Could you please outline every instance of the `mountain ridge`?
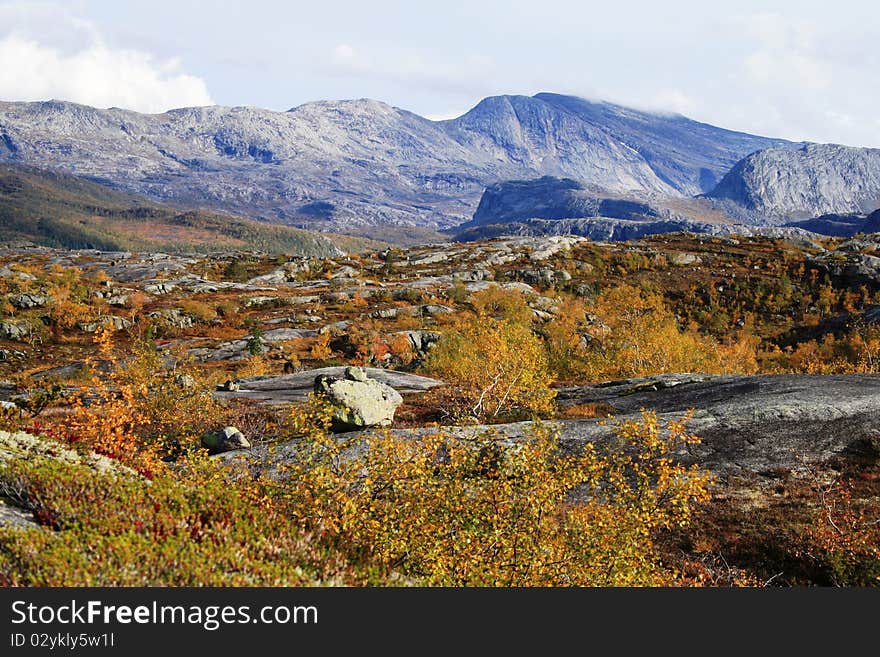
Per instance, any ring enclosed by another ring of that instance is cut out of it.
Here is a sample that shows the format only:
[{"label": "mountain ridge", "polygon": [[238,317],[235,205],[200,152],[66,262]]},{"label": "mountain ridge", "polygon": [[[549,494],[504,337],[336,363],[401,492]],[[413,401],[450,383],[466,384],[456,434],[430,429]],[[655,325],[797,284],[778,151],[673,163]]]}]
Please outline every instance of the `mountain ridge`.
[{"label": "mountain ridge", "polygon": [[737,161],[760,147],[789,145],[786,141],[723,130],[676,115],[665,115],[546,93],[533,96],[496,96],[485,99],[459,118],[436,122],[382,102],[368,99],[308,102],[281,112],[256,108],[211,106],[175,109],[161,114],[142,114],[121,109],[102,110],[58,100],[32,103],[0,102],[0,161],[29,163],[82,176],[155,200],[193,207],[214,207],[263,220],[295,226],[348,231],[391,226],[450,227],[470,219],[486,186],[506,180],[536,178],[545,175],[572,177],[615,193],[683,197],[706,191]]}]

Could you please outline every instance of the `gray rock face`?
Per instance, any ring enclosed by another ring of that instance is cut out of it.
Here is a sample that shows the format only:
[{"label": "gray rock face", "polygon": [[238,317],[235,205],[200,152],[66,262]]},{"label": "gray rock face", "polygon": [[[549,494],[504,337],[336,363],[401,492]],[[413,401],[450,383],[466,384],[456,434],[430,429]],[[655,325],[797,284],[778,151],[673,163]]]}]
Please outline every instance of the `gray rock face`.
[{"label": "gray rock face", "polygon": [[567,176],[619,192],[635,191],[686,196],[708,191],[735,162],[755,150],[785,143],[720,129],[676,116],[652,114],[566,96],[540,94],[534,97],[506,96],[487,98],[458,120],[435,122],[373,100],[311,102],[284,113],[250,108],[209,107],[180,109],[153,116],[117,109],[101,110],[66,102],[0,103],[0,159],[54,168],[99,180],[155,199],[196,206],[212,206],[250,216],[321,227],[349,228],[367,223],[450,226],[470,218],[486,185],[502,180],[532,178],[544,175]]},{"label": "gray rock face", "polygon": [[[251,356],[252,337],[245,338],[224,342],[214,347],[200,347],[189,349],[188,353],[199,361],[205,361],[237,360]],[[313,337],[317,335],[317,331],[305,329],[279,328],[264,332],[257,341],[263,351],[271,344],[292,340]]]},{"label": "gray rock face", "polygon": [[567,272],[563,270],[542,269],[538,270],[520,270],[515,273],[529,285],[539,285],[545,287],[551,286],[557,283],[563,283],[571,280],[571,275]]},{"label": "gray rock face", "polygon": [[595,190],[586,189],[584,185],[575,180],[546,176],[539,179],[522,181],[508,181],[491,185],[486,188],[471,222],[460,226],[465,228],[475,225],[503,223],[534,218],[543,219],[555,219],[601,217],[631,220],[655,219],[660,217],[660,211],[646,203],[622,199],[597,196]]},{"label": "gray rock face", "polygon": [[[697,410],[687,429],[701,438],[701,443],[680,449],[675,456],[681,462],[698,465],[720,476],[773,476],[780,471],[789,470],[803,473],[814,464],[875,448],[880,431],[880,376],[856,375],[824,376],[794,375],[766,376],[713,376],[680,374],[612,382],[595,385],[560,389],[559,399],[564,404],[587,403],[606,403],[617,411],[611,420],[570,420],[550,423],[559,429],[561,447],[575,452],[588,443],[594,443],[600,449],[613,438],[615,423],[641,418],[641,408],[657,411],[661,422],[681,419],[690,407]],[[532,422],[485,426],[443,427],[444,432],[464,438],[491,431],[508,442],[516,442],[528,436]],[[271,450],[258,448],[250,455],[261,469],[273,470],[273,466],[295,457],[297,446],[294,440]],[[433,428],[391,430],[393,434],[406,441],[438,431]]]},{"label": "gray rock face", "polygon": [[[880,376],[862,375],[813,376],[809,375],[750,376],[664,375],[560,390],[558,399],[561,404],[604,403],[614,407],[617,421],[636,418],[642,408],[654,410],[665,420],[680,417],[691,407],[696,410],[689,429],[703,441],[678,455],[680,459],[726,474],[744,471],[759,473],[780,469],[802,470],[808,466],[864,447],[880,435]],[[564,424],[562,440],[574,447],[585,440],[601,440],[609,437],[609,429],[587,420]]]},{"label": "gray rock face", "polygon": [[251,444],[243,434],[235,427],[231,426],[227,426],[221,430],[207,433],[201,439],[202,446],[208,449],[209,453],[214,454],[237,450],[250,448]]},{"label": "gray rock face", "polygon": [[[315,379],[322,376],[332,378],[345,378],[345,367],[326,367],[289,374],[252,377],[238,380],[236,390],[219,390],[214,394],[219,399],[244,398],[271,404],[280,404],[305,401],[313,391]],[[375,368],[361,368],[369,379],[383,384],[403,394],[423,392],[444,383],[439,380],[407,373]],[[428,343],[431,338],[424,338]]]},{"label": "gray rock face", "polygon": [[673,253],[666,256],[667,260],[670,265],[681,266],[685,266],[693,264],[698,264],[702,262],[702,258],[694,254],[688,253]]},{"label": "gray rock face", "polygon": [[396,408],[403,402],[401,395],[391,386],[369,378],[362,367],[346,367],[342,378],[319,374],[314,380],[314,392],[330,400],[334,406],[333,431],[345,431],[358,430],[376,426],[391,426]]},{"label": "gray rock face", "polygon": [[436,332],[419,330],[412,330],[410,331],[402,331],[392,334],[394,336],[401,335],[407,338],[417,359],[423,359],[427,354],[440,340],[441,334]]},{"label": "gray rock face", "polygon": [[0,528],[5,528],[26,529],[39,527],[39,525],[35,520],[32,512],[9,504],[0,497]]},{"label": "gray rock face", "polygon": [[809,258],[807,262],[827,273],[830,277],[854,288],[864,285],[875,289],[880,287],[880,257],[871,254],[880,249],[880,235],[875,234],[862,239],[853,239],[839,245],[837,249],[823,252]]},{"label": "gray rock face", "polygon": [[162,310],[149,313],[148,317],[166,324],[173,327],[182,329],[191,328],[194,324],[194,319],[190,316],[183,313],[178,309],[174,308],[168,308]]},{"label": "gray rock face", "polygon": [[796,150],[775,148],[759,151],[738,162],[710,194],[711,198],[732,202],[748,212],[780,221],[810,218],[831,213],[859,213],[870,212],[880,207],[880,149],[857,148],[827,144],[808,144]]},{"label": "gray rock face", "polygon": [[129,319],[119,316],[109,315],[98,318],[96,321],[79,324],[80,330],[87,333],[94,333],[103,327],[108,326],[116,330],[125,330],[131,327],[132,323]]},{"label": "gray rock face", "polygon": [[791,222],[785,225],[800,228],[822,235],[834,237],[850,237],[858,233],[872,233],[880,231],[880,209],[869,215],[859,214],[829,214],[806,220]]}]

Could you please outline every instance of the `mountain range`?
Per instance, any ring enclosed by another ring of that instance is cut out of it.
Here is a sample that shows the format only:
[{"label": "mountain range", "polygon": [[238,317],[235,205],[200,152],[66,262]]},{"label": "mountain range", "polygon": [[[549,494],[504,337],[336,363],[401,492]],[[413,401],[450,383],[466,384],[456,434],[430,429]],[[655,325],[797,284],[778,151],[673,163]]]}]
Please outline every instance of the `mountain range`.
[{"label": "mountain range", "polygon": [[[543,178],[575,181],[588,197],[638,203],[668,220],[775,225],[825,214],[871,212],[880,201],[880,151],[825,145],[805,145],[718,128],[677,114],[654,113],[559,94],[541,93],[534,96],[488,97],[457,119],[436,122],[374,100],[318,101],[282,112],[246,107],[204,107],[179,109],[152,115],[115,108],[99,109],[62,101],[24,103],[0,102],[0,162],[54,170],[181,208],[204,208],[290,226],[413,241],[473,221],[484,194],[509,181],[532,181]],[[578,216],[603,217],[607,201]],[[498,223],[498,218],[485,215],[478,223]],[[519,221],[537,217],[525,214],[514,217]]]}]

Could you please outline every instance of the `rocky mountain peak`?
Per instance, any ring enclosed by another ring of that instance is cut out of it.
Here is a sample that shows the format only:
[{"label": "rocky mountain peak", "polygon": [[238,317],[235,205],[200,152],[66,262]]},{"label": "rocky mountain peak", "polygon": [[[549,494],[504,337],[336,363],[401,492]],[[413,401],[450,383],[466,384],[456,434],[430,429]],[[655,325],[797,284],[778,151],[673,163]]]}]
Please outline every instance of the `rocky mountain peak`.
[{"label": "rocky mountain peak", "polygon": [[796,149],[770,148],[751,154],[735,165],[708,197],[722,201],[730,201],[755,214],[779,221],[817,217],[821,215],[870,212],[880,206],[880,149],[858,148],[832,144],[806,144]]}]

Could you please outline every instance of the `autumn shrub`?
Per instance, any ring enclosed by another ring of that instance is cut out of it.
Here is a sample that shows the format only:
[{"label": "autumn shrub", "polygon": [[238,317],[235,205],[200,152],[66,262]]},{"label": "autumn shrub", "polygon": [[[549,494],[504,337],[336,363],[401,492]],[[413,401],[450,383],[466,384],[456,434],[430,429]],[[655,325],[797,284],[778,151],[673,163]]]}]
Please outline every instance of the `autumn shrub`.
[{"label": "autumn shrub", "polygon": [[462,305],[468,302],[471,298],[471,294],[464,283],[460,281],[457,281],[446,290],[445,296],[447,300],[457,305]]},{"label": "autumn shrub", "polygon": [[240,379],[268,375],[271,371],[271,367],[270,362],[263,356],[258,354],[256,355],[251,355],[241,360],[235,370],[235,378]]},{"label": "autumn shrub", "polygon": [[399,361],[401,365],[406,366],[410,365],[417,357],[414,347],[408,335],[404,333],[400,333],[391,336],[388,345],[389,350],[392,356]]},{"label": "autumn shrub", "polygon": [[474,293],[470,299],[470,303],[478,317],[488,317],[499,320],[505,320],[519,324],[527,324],[534,314],[527,304],[526,298],[522,292],[515,290],[508,290],[494,284],[487,288]]},{"label": "autumn shrub", "polygon": [[184,314],[191,317],[199,322],[207,323],[217,318],[218,314],[216,309],[208,304],[203,302],[191,299],[184,299],[179,302],[179,307]]},{"label": "autumn shrub", "polygon": [[46,289],[48,301],[46,308],[45,320],[56,340],[61,338],[64,331],[75,327],[79,324],[94,319],[97,315],[97,309],[90,304],[88,287],[83,279],[81,270],[73,267],[64,268],[56,266],[51,268],[46,283]]},{"label": "autumn shrub", "polygon": [[672,372],[746,372],[755,370],[754,342],[743,336],[725,347],[709,336],[681,326],[660,295],[623,284],[600,293],[592,306],[579,308],[573,318],[563,313],[547,327],[557,366],[565,374],[580,373],[584,378],[595,380],[641,376]]},{"label": "autumn shrub", "polygon": [[817,340],[813,339],[801,342],[792,347],[766,355],[766,368],[786,372],[813,374],[843,374],[856,373],[873,374],[880,373],[880,328],[855,325],[845,334],[838,336],[830,333]]},{"label": "autumn shrub", "polygon": [[106,371],[95,375],[90,386],[74,402],[72,415],[65,425],[70,439],[98,452],[134,465],[148,468],[156,465],[156,459],[196,445],[201,434],[219,421],[220,408],[212,395],[213,389],[194,367],[184,361],[172,370],[165,368],[165,355],[151,348],[149,344],[137,344],[123,355],[114,348],[112,332],[104,330],[97,335],[98,356],[108,364]]},{"label": "autumn shrub", "polygon": [[239,327],[242,323],[241,317],[239,313],[239,305],[234,301],[230,300],[226,300],[217,303],[214,307],[217,316],[223,319],[224,324],[234,327]]},{"label": "autumn shrub", "polygon": [[829,484],[816,484],[815,488],[819,501],[816,509],[815,520],[808,530],[804,553],[825,575],[831,584],[837,586],[880,586],[880,515],[870,501],[858,499],[854,494],[852,482],[837,479]]},{"label": "autumn shrub", "polygon": [[563,300],[556,316],[541,329],[548,358],[548,365],[555,380],[572,381],[583,377],[586,371],[586,341],[591,338],[588,332],[588,317],[586,305],[582,300],[570,297]]},{"label": "autumn shrub", "polygon": [[412,584],[455,586],[538,586],[669,585],[683,582],[658,555],[656,537],[667,529],[687,524],[696,506],[706,499],[709,481],[704,472],[673,463],[671,454],[696,439],[686,432],[684,420],[662,427],[653,413],[617,427],[615,439],[602,446],[587,445],[579,452],[563,451],[552,428],[536,424],[528,436],[513,443],[491,434],[455,435],[436,428],[419,436],[395,437],[388,431],[353,438],[335,436],[327,431],[332,411],[318,399],[292,413],[285,431],[298,437],[289,463],[270,478],[253,473],[244,462],[206,458],[201,451],[188,453],[172,467],[157,472],[149,479],[119,471],[100,470],[47,458],[11,459],[0,464],[0,494],[31,511],[44,529],[0,529],[0,586],[118,586],[171,585],[298,586],[318,584]]},{"label": "autumn shrub", "polygon": [[545,412],[551,409],[555,394],[549,387],[551,382],[545,350],[540,340],[527,325],[510,320],[476,315],[464,319],[452,330],[446,331],[441,339],[428,355],[424,366],[427,371],[450,384],[457,414],[471,416],[479,419],[492,418],[511,411]]},{"label": "autumn shrub", "polygon": [[333,355],[333,351],[330,347],[330,342],[332,338],[330,332],[325,332],[315,338],[310,348],[309,355],[313,360],[324,361],[328,359]]},{"label": "autumn shrub", "polygon": [[291,466],[282,488],[287,510],[313,534],[345,553],[353,563],[368,564],[384,576],[394,571],[423,584],[449,586],[547,586],[658,585],[674,583],[677,576],[663,565],[653,546],[656,532],[686,524],[695,505],[707,500],[708,476],[696,469],[674,464],[669,455],[682,444],[695,442],[682,421],[662,427],[654,414],[646,413],[641,421],[622,424],[616,429],[616,440],[602,449],[589,444],[578,454],[561,451],[556,433],[538,424],[527,438],[512,444],[491,434],[453,435],[441,429],[402,439],[386,432],[346,440],[321,431],[321,414],[315,410],[310,423],[304,426],[301,459]]}]

